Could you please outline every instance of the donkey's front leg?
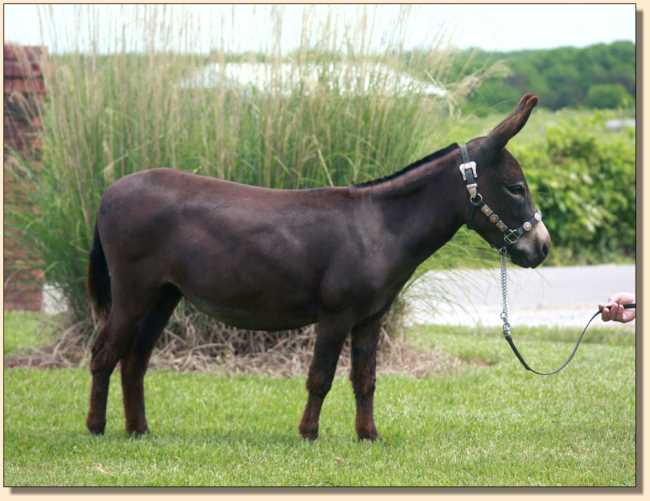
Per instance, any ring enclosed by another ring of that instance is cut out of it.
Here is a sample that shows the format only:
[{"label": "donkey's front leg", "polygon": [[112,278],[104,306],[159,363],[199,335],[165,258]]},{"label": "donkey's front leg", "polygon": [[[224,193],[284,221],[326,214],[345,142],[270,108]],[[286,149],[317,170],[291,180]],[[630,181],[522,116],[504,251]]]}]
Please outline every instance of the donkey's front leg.
[{"label": "donkey's front leg", "polygon": [[376,376],[376,356],[381,322],[383,314],[369,319],[353,328],[351,337],[352,344],[351,355],[352,363],[350,376],[356,400],[356,420],[355,427],[359,439],[376,440],[378,436],[373,417],[373,404]]},{"label": "donkey's front leg", "polygon": [[318,437],[319,419],[321,409],[324,399],[331,387],[341,349],[352,323],[343,318],[328,318],[319,320],[317,327],[317,334],[313,358],[310,368],[306,386],[308,391],[308,399],[299,428],[301,435],[306,439],[313,440]]}]

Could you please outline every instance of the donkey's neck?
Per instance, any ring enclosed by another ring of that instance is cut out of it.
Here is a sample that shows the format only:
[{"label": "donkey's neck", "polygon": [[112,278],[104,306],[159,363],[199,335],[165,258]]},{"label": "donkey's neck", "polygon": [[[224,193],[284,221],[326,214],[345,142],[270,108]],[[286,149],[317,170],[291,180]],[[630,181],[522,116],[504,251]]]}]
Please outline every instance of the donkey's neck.
[{"label": "donkey's neck", "polygon": [[457,148],[440,158],[435,159],[401,175],[382,182],[359,188],[368,196],[379,209],[382,218],[381,226],[386,236],[397,242],[406,266],[416,266],[449,241],[465,221],[468,201],[466,191],[457,167],[460,160],[460,153]]}]

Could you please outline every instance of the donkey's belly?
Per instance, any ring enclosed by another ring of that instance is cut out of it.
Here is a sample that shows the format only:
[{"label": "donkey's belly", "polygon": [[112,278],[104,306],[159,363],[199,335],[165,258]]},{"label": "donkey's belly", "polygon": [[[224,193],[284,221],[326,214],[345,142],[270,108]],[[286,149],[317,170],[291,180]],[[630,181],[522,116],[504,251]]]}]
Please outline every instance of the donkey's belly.
[{"label": "donkey's belly", "polygon": [[186,296],[187,299],[202,312],[228,325],[244,329],[255,330],[274,331],[292,329],[302,327],[316,322],[316,310],[307,307],[303,309],[281,309],[270,311],[260,308],[243,308],[229,305],[217,304],[203,298]]}]

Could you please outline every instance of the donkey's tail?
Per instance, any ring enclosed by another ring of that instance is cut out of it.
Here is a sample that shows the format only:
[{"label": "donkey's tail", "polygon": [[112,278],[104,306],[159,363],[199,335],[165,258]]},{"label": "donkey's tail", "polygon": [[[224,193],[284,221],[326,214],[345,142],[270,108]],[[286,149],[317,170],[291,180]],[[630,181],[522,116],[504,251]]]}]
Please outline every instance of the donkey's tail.
[{"label": "donkey's tail", "polygon": [[89,261],[87,286],[92,306],[92,310],[95,316],[104,321],[110,311],[111,301],[111,293],[110,278],[107,263],[96,224],[95,226],[93,244],[90,252]]}]

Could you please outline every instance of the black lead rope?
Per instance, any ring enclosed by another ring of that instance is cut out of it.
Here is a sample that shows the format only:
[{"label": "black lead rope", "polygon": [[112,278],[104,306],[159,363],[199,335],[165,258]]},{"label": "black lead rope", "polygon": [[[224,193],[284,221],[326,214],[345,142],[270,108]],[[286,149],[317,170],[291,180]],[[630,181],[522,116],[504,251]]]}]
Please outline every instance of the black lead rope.
[{"label": "black lead rope", "polygon": [[[556,374],[563,370],[571,361],[574,357],[591,323],[601,312],[600,308],[594,313],[585,326],[580,335],[569,357],[555,370],[548,372],[541,372],[530,367],[515,345],[511,335],[511,327],[508,320],[507,283],[506,267],[505,263],[507,251],[503,248],[500,252],[501,258],[501,278],[503,309],[501,315],[503,323],[503,333],[506,340],[517,358],[525,369],[537,375],[544,376],[548,376]],[[626,309],[631,309],[636,307],[635,303],[621,305]]]},{"label": "black lead rope", "polygon": [[[555,370],[548,372],[544,372],[538,371],[530,367],[517,348],[509,332],[504,331],[504,336],[515,355],[525,369],[535,374],[543,376],[547,376],[556,374],[563,370],[571,361],[574,357],[580,345],[587,330],[591,323],[601,312],[599,308],[593,315],[587,323],[579,337],[573,350],[567,359]],[[636,308],[635,303],[622,305],[626,309]]]}]

